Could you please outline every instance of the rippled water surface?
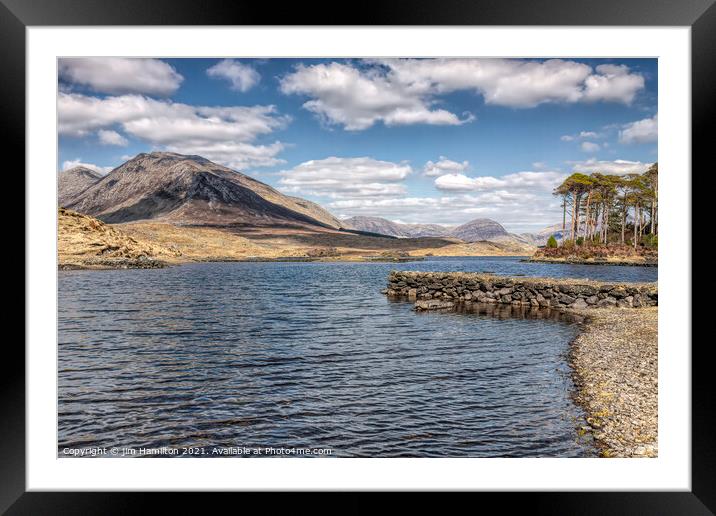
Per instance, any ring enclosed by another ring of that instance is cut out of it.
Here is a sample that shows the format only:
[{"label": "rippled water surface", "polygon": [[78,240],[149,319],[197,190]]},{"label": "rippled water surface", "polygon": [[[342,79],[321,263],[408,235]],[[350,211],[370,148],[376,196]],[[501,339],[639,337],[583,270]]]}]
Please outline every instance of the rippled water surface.
[{"label": "rippled water surface", "polygon": [[488,271],[493,273],[602,279],[609,281],[655,281],[656,268],[530,264],[511,258],[438,259],[406,264],[360,263],[219,263],[193,264],[157,270],[69,271],[59,272],[59,449],[91,447],[199,447],[203,452],[215,448],[257,447],[330,449],[333,456],[592,456],[590,444],[579,439],[576,430],[581,413],[569,398],[572,387],[566,357],[569,342],[576,334],[576,325],[544,312],[541,318],[515,313],[415,313],[410,303],[390,301],[380,294],[390,269]]}]

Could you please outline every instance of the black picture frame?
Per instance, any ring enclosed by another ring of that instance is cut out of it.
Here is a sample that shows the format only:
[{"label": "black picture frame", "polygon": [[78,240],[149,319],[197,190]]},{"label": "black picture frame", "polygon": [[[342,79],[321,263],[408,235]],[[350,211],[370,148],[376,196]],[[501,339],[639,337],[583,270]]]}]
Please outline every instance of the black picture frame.
[{"label": "black picture frame", "polygon": [[[18,158],[17,168],[24,170],[25,114],[25,29],[29,26],[150,25],[463,25],[690,26],[692,50],[692,169],[708,172],[712,144],[709,128],[716,116],[716,0],[472,0],[445,0],[430,2],[426,0],[357,1],[350,12],[336,3],[324,6],[319,3],[308,4],[300,2],[276,4],[242,1],[226,2],[203,0],[130,0],[100,2],[95,0],[0,0],[0,48],[4,72],[0,85],[0,103],[5,136],[2,140],[4,155]],[[691,492],[487,493],[480,494],[508,510],[527,505],[531,514],[713,514],[716,510],[716,454],[714,450],[714,407],[711,401],[711,365],[708,359],[708,341],[692,346],[692,488]],[[6,355],[6,370],[0,375],[3,416],[0,422],[0,510],[12,514],[115,514],[133,512],[142,508],[149,497],[161,497],[165,512],[178,503],[177,514],[193,512],[192,503],[183,494],[111,493],[53,493],[25,492],[25,359],[23,350],[8,339],[5,344],[6,350],[14,345],[14,356]],[[349,510],[358,508],[358,501],[343,506]]]}]

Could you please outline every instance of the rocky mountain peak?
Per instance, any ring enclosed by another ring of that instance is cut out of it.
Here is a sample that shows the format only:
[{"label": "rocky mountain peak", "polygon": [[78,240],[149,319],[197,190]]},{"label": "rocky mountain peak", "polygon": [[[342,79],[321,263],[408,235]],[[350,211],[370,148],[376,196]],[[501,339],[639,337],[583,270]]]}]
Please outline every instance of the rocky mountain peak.
[{"label": "rocky mountain peak", "polygon": [[99,172],[83,166],[77,166],[58,173],[58,202],[60,206],[64,206],[70,203],[79,195],[103,177]]}]

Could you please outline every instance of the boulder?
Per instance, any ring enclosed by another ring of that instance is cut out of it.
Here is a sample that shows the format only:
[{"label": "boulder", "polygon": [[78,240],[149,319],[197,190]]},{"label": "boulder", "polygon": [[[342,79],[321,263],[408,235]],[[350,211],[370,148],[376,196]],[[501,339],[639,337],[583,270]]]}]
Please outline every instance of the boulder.
[{"label": "boulder", "polygon": [[570,305],[575,302],[576,298],[564,294],[560,296],[559,295],[558,301],[566,305]]},{"label": "boulder", "polygon": [[583,299],[581,298],[577,298],[570,306],[570,308],[579,309],[583,309],[588,307],[588,306],[587,302]]},{"label": "boulder", "polygon": [[609,296],[597,302],[597,306],[602,307],[613,307],[617,305],[617,301],[614,297]]},{"label": "boulder", "polygon": [[631,296],[627,296],[625,297],[617,300],[617,306],[621,308],[625,308],[626,307],[630,308],[633,307],[633,297]]}]

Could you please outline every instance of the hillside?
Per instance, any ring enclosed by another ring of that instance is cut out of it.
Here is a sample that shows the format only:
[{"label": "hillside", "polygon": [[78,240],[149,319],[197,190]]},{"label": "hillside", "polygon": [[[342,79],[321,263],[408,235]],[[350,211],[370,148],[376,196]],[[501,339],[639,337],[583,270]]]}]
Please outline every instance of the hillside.
[{"label": "hillside", "polygon": [[82,166],[78,166],[58,173],[58,202],[59,206],[65,206],[88,188],[101,179],[102,175],[95,171]]},{"label": "hillside", "polygon": [[106,222],[116,223],[152,219],[181,224],[219,226],[237,224],[264,226],[299,224],[338,228],[341,222],[315,203],[284,195],[266,184],[201,157],[164,152],[141,153],[113,170],[80,193],[66,206],[73,210],[94,216]]},{"label": "hillside", "polygon": [[178,258],[182,254],[174,247],[159,245],[133,237],[92,217],[59,207],[58,214],[58,260],[60,268],[154,268],[163,266],[163,260]]}]

